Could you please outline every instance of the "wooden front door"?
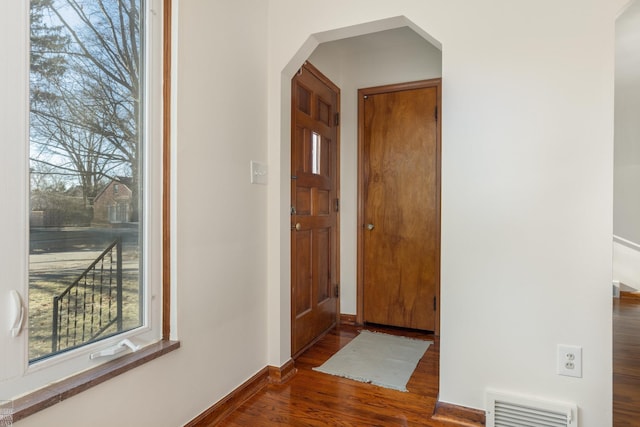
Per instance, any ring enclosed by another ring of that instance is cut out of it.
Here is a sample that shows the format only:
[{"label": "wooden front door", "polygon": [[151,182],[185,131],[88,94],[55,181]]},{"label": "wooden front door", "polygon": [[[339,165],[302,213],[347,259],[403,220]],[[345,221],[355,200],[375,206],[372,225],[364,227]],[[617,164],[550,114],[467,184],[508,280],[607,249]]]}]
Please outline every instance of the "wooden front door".
[{"label": "wooden front door", "polygon": [[336,324],[338,309],[338,127],[339,89],[311,65],[306,63],[292,80],[292,151],[291,184],[291,237],[292,355],[295,357]]},{"label": "wooden front door", "polygon": [[360,205],[359,258],[360,265],[359,286],[360,290],[359,301],[362,317],[359,321],[432,331],[438,331],[438,311],[440,248],[440,146],[438,118],[440,83],[440,79],[359,90]]}]

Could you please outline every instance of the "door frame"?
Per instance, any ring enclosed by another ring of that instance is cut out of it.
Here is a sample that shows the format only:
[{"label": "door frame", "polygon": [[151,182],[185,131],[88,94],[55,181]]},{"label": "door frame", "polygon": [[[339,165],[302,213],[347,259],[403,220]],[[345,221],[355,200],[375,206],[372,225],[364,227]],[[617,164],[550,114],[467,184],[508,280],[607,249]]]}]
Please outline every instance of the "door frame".
[{"label": "door frame", "polygon": [[437,91],[436,145],[436,163],[437,167],[436,176],[437,232],[437,237],[439,250],[436,259],[437,270],[436,275],[436,293],[435,334],[440,335],[440,310],[441,302],[440,291],[441,285],[440,281],[441,231],[441,120],[442,112],[441,104],[442,78],[436,78],[411,82],[394,84],[358,89],[358,161],[357,230],[357,301],[356,324],[364,324],[364,227],[365,223],[364,212],[364,187],[364,100],[366,96],[393,92],[436,87]]},{"label": "door frame", "polygon": [[[301,73],[303,69],[310,73],[336,93],[336,100],[335,113],[338,114],[338,120],[336,126],[336,137],[335,141],[336,157],[336,173],[334,185],[338,208],[336,212],[336,242],[335,246],[337,295],[336,300],[336,314],[335,325],[340,325],[340,307],[341,287],[340,264],[340,168],[341,101],[341,92],[339,87],[335,84],[317,68],[306,60],[301,66],[297,73]],[[294,359],[305,351],[326,334],[326,332],[317,337],[302,349],[293,354],[293,346],[295,318],[293,296],[294,296],[292,288],[294,280],[292,273],[293,269],[293,251],[291,251],[289,258],[289,269],[290,277],[289,290],[290,308],[289,312],[290,320],[290,347],[291,357]],[[289,159],[288,174],[291,181],[293,160],[291,156],[293,152],[293,140],[295,133],[295,94],[292,89],[290,96],[290,113],[291,121],[290,126],[289,151],[290,154]],[[293,197],[293,193],[290,193],[288,202],[290,207]],[[293,82],[294,76],[292,76],[290,82]],[[290,184],[291,189],[294,186]]]}]

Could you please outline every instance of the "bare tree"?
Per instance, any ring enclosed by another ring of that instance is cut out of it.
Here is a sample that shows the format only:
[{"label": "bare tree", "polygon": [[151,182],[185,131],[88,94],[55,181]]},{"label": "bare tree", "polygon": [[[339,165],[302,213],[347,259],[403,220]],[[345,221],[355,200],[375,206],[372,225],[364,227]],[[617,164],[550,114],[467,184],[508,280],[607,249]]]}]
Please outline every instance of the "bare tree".
[{"label": "bare tree", "polygon": [[63,77],[67,69],[65,53],[70,39],[63,34],[61,25],[54,25],[47,17],[47,12],[52,4],[52,0],[31,0],[30,16],[31,24],[30,46],[31,44],[30,61],[31,83],[31,104],[39,105],[57,96],[49,86]]},{"label": "bare tree", "polygon": [[[116,176],[130,176],[132,183],[132,219],[137,222],[140,149],[141,56],[139,0],[36,0],[39,20],[41,33],[60,42],[47,44],[50,48],[44,57],[59,60],[63,66],[56,69],[54,61],[47,63],[52,72],[40,73],[34,63],[38,65],[37,51],[32,53],[32,162],[53,161],[61,173],[74,173],[84,191],[85,204],[91,204],[99,189]],[[32,35],[34,26],[34,0],[32,0]],[[35,99],[33,94],[46,94]]]}]

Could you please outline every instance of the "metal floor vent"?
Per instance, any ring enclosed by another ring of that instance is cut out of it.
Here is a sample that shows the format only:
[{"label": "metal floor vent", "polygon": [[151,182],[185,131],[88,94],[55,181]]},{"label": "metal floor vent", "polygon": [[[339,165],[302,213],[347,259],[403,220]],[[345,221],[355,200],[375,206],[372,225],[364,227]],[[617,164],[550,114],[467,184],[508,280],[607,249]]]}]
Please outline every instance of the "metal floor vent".
[{"label": "metal floor vent", "polygon": [[572,404],[497,392],[488,390],[487,394],[486,427],[578,427],[578,410],[576,405]]}]

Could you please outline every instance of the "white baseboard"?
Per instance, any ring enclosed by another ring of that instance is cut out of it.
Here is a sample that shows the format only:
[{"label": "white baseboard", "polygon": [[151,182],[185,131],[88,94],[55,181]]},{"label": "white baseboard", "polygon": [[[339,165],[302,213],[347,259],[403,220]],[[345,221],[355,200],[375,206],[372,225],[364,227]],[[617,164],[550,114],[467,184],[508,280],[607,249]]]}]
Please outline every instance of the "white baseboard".
[{"label": "white baseboard", "polygon": [[613,281],[618,283],[622,290],[628,290],[632,291],[640,289],[640,250],[625,243],[614,239],[613,244]]}]

